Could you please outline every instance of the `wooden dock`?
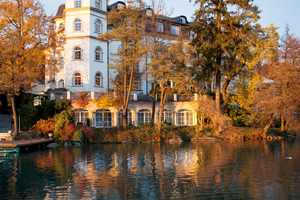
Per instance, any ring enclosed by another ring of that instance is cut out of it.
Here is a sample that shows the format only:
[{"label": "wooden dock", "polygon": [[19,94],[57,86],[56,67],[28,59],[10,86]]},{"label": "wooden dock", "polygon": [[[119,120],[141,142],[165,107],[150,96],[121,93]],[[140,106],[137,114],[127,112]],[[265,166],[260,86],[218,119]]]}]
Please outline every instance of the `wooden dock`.
[{"label": "wooden dock", "polygon": [[39,149],[42,144],[45,148],[45,145],[49,143],[54,142],[54,139],[39,139],[37,140],[24,140],[6,141],[0,141],[0,148],[18,148],[16,147],[22,148],[27,150],[30,148],[28,147],[38,146]]}]

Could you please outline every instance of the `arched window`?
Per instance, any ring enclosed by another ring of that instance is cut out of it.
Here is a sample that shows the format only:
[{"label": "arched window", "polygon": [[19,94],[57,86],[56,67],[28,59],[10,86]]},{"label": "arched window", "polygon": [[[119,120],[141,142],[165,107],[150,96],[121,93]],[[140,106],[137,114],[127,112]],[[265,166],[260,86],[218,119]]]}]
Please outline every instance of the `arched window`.
[{"label": "arched window", "polygon": [[193,125],[193,115],[192,111],[184,109],[179,111],[178,110],[177,117],[177,124],[180,125]]},{"label": "arched window", "polygon": [[[131,110],[127,110],[127,124],[131,124],[134,125],[133,118],[133,112]],[[119,117],[118,121],[121,126],[122,122],[122,112],[123,111],[119,112]]]},{"label": "arched window", "polygon": [[79,47],[75,47],[74,50],[74,59],[77,60],[81,60],[82,58],[82,49]]},{"label": "arched window", "polygon": [[138,124],[141,125],[146,124],[150,124],[151,120],[151,112],[150,110],[142,109],[144,110],[140,110],[138,113]]},{"label": "arched window", "polygon": [[95,0],[95,8],[100,9],[101,11],[102,7],[102,1],[100,0]]},{"label": "arched window", "polygon": [[95,86],[103,86],[103,77],[101,73],[99,72],[97,72],[95,76]]},{"label": "arched window", "polygon": [[112,125],[112,113],[107,109],[108,110],[101,109],[99,110],[97,110],[95,114],[95,126],[98,127],[103,127],[103,125],[106,127],[111,127]]},{"label": "arched window", "polygon": [[81,26],[82,28],[81,24],[82,26],[81,21],[81,19],[77,18],[76,18],[74,22],[74,31],[81,31]]},{"label": "arched window", "polygon": [[60,61],[60,69],[63,69],[64,67],[64,58],[62,57]]},{"label": "arched window", "polygon": [[77,8],[81,7],[81,0],[75,0],[74,5],[75,8]]},{"label": "arched window", "polygon": [[59,82],[59,88],[64,88],[64,80],[61,79]]},{"label": "arched window", "polygon": [[81,73],[77,72],[74,74],[74,83],[72,83],[76,86],[81,86],[82,84],[82,78]]},{"label": "arched window", "polygon": [[98,61],[103,61],[103,52],[101,48],[102,47],[96,47],[95,52],[95,60]]},{"label": "arched window", "polygon": [[[167,109],[163,110],[162,116],[162,120],[163,124],[164,122],[168,124],[173,124],[173,114],[172,110],[165,110]],[[159,116],[159,110],[158,112],[158,118]]]},{"label": "arched window", "polygon": [[82,123],[86,125],[86,119],[89,118],[89,112],[88,110],[84,110],[84,111],[80,109],[81,110],[77,109],[79,110],[75,110],[74,113],[74,118],[75,124],[80,123]]},{"label": "arched window", "polygon": [[95,32],[98,33],[102,33],[102,29],[103,25],[102,27],[102,21],[100,19],[96,19],[95,22]]}]

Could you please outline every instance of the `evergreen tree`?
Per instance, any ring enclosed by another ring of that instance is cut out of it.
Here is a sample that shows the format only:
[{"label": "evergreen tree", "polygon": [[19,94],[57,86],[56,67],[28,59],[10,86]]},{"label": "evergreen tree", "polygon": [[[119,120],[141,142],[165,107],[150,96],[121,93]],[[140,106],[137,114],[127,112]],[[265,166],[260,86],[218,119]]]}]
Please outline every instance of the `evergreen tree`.
[{"label": "evergreen tree", "polygon": [[[221,84],[221,75],[226,75],[231,82],[233,76],[236,76],[244,66],[244,57],[248,56],[250,51],[248,44],[253,34],[259,27],[256,23],[259,18],[259,12],[257,7],[253,5],[253,0],[242,0],[238,1],[226,0],[195,0],[194,3],[199,4],[199,8],[195,13],[195,18],[194,25],[190,28],[195,34],[191,44],[197,46],[197,54],[203,56],[206,60],[205,64],[201,66],[201,74],[206,77],[215,76],[216,90],[216,109],[220,114],[220,106],[221,98],[220,94]],[[224,87],[225,91],[227,86]]]}]

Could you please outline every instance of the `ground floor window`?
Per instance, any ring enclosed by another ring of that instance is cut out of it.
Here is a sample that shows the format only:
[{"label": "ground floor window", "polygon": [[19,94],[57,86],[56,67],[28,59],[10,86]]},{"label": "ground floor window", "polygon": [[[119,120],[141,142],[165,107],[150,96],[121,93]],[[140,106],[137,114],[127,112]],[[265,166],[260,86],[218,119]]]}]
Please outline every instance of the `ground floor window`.
[{"label": "ground floor window", "polygon": [[103,127],[103,122],[105,127],[111,127],[112,125],[112,113],[108,110],[100,109],[95,112],[95,126],[98,127]]},{"label": "ground floor window", "polygon": [[138,123],[139,125],[150,124],[151,120],[151,111],[149,110],[143,109],[145,110],[140,110],[138,113]]},{"label": "ground floor window", "polygon": [[177,124],[180,125],[193,125],[193,115],[192,111],[188,110],[180,110],[179,112],[178,110],[177,117]]},{"label": "ground floor window", "polygon": [[74,118],[75,124],[80,123],[84,123],[82,124],[86,125],[86,119],[89,118],[89,112],[86,110],[82,111],[84,110],[75,110],[74,113]]},{"label": "ground floor window", "polygon": [[[133,120],[133,115],[132,111],[128,110],[127,111],[127,124],[132,125],[134,125]],[[118,121],[121,126],[122,124],[122,112],[119,112],[119,116]]]},{"label": "ground floor window", "polygon": [[[170,110],[163,110],[162,117],[162,122],[164,123],[171,124],[169,125],[173,124],[173,112]],[[159,110],[158,112],[158,119],[159,117]]]}]

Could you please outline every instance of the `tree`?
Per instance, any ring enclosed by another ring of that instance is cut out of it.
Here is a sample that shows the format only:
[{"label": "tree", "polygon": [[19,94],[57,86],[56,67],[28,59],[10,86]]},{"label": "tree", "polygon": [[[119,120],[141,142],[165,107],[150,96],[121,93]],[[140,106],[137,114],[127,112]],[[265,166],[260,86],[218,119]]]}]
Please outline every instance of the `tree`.
[{"label": "tree", "polygon": [[114,100],[110,93],[101,93],[94,101],[95,105],[96,103],[97,108],[100,108],[102,112],[101,115],[102,113],[102,121],[103,131],[105,131],[105,110],[114,105]]},{"label": "tree", "polygon": [[[89,93],[87,92],[79,92],[78,94],[77,92],[77,97],[73,100],[72,100],[74,104],[78,106],[78,107],[82,109],[83,121],[83,125],[85,121],[85,112],[84,114],[85,109],[89,103]],[[79,120],[79,117],[80,113],[79,111],[77,115],[76,126]]]},{"label": "tree", "polygon": [[[256,37],[256,41],[252,40],[253,45],[251,50],[252,58],[247,60],[247,64],[245,66],[241,71],[235,78],[235,82],[234,87],[235,93],[230,98],[228,97],[229,104],[238,104],[239,107],[244,109],[248,112],[251,112],[252,102],[250,101],[256,94],[256,90],[260,85],[261,77],[258,73],[257,68],[273,59],[274,52],[276,51],[279,45],[278,42],[279,36],[276,30],[277,28],[270,25],[269,27],[263,28],[261,32],[259,37]],[[228,85],[224,84],[223,88],[224,93],[226,93],[226,89],[224,87],[228,87],[229,82]]]},{"label": "tree", "polygon": [[152,110],[151,125],[154,125],[155,110],[157,90],[157,81],[158,77],[157,70],[164,62],[163,58],[161,55],[165,52],[167,48],[168,38],[164,31],[165,23],[164,25],[165,14],[163,15],[162,13],[164,9],[162,0],[159,1],[151,0],[152,11],[151,15],[146,20],[146,33],[145,31],[146,37],[147,55],[146,59],[150,58],[148,63],[148,59],[146,63],[147,70],[146,74],[147,78],[151,78],[153,82],[152,97],[153,97]]},{"label": "tree", "polygon": [[144,53],[144,32],[145,28],[144,23],[144,16],[141,11],[145,8],[144,3],[140,0],[136,0],[131,2],[127,6],[121,9],[117,10],[113,8],[107,15],[107,23],[113,25],[112,30],[102,34],[98,36],[98,40],[109,42],[116,41],[122,43],[116,54],[112,54],[114,58],[111,60],[113,61],[110,67],[119,73],[118,78],[121,82],[122,89],[120,86],[118,89],[123,92],[123,110],[122,114],[123,124],[123,129],[126,129],[126,122],[127,110],[131,92],[134,87],[133,81],[136,68],[142,60]]},{"label": "tree", "polygon": [[300,82],[299,78],[300,72],[299,68],[300,60],[300,40],[289,33],[289,29],[287,26],[282,45],[275,53],[274,58],[258,69],[258,73],[263,77],[261,84],[255,98],[253,97],[254,109],[268,117],[269,122],[263,131],[263,136],[265,137],[268,130],[277,116],[281,114],[282,124],[282,131],[285,131],[284,118],[288,119],[287,124],[295,122],[298,123],[299,117],[296,111],[299,111],[300,99],[299,91],[300,89]]},{"label": "tree", "polygon": [[[177,42],[171,42],[168,47],[166,52],[160,55],[164,63],[157,68],[155,73],[160,84],[160,91],[161,95],[160,100],[160,104],[158,122],[158,131],[161,131],[162,127],[162,115],[167,95],[170,91],[176,92],[178,94],[185,93],[189,92],[188,88],[193,85],[191,81],[192,79],[189,72],[190,72],[189,65],[190,67],[191,56],[193,52],[193,48],[189,45],[184,43],[183,38],[182,40],[182,35],[180,35]],[[170,84],[171,81],[175,82],[175,87],[172,88]]]},{"label": "tree", "polygon": [[15,97],[18,92],[29,90],[35,78],[37,78],[44,74],[42,69],[45,62],[45,49],[56,45],[56,41],[54,27],[51,21],[51,17],[47,17],[42,6],[38,1],[30,0],[2,0],[0,3],[0,10],[1,14],[0,19],[0,50],[1,54],[0,61],[0,89],[3,91],[8,93],[11,99],[15,126],[15,134],[18,135],[18,127]]},{"label": "tree", "polygon": [[228,76],[228,81],[231,81],[233,76],[236,76],[243,67],[245,62],[244,57],[248,53],[248,44],[252,37],[255,30],[260,27],[256,23],[259,17],[259,12],[257,7],[253,5],[253,0],[242,0],[238,1],[224,0],[195,0],[194,3],[200,5],[200,7],[195,13],[195,17],[194,25],[188,29],[191,30],[196,34],[192,40],[192,45],[197,46],[197,54],[206,58],[205,64],[201,66],[201,74],[207,78],[213,75],[215,76],[216,90],[216,108],[219,114],[220,112],[220,107],[221,95],[220,97],[221,77],[222,74]]}]

